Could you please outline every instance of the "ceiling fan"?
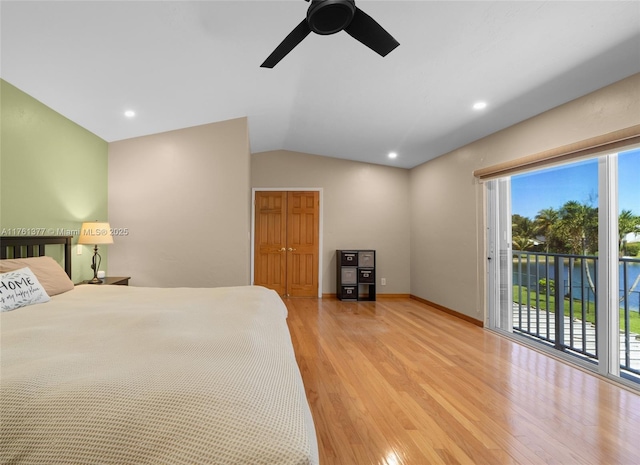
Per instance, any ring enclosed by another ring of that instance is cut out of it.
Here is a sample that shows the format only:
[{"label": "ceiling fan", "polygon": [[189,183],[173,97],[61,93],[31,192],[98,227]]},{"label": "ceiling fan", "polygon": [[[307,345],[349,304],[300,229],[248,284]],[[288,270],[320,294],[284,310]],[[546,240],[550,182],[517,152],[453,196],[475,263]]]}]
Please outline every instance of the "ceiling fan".
[{"label": "ceiling fan", "polygon": [[342,30],[374,51],[384,57],[400,44],[371,17],[355,6],[355,0],[311,0],[306,17],[281,43],[264,62],[260,67],[272,68],[290,52],[308,35],[312,32],[322,35],[334,34]]}]

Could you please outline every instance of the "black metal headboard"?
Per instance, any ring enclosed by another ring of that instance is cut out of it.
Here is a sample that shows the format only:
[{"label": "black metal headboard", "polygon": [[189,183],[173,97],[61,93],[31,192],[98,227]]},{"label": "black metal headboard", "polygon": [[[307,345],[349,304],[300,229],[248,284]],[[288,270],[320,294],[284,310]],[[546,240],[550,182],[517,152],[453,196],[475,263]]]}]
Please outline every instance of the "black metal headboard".
[{"label": "black metal headboard", "polygon": [[45,255],[45,245],[63,245],[64,249],[64,270],[71,279],[71,240],[73,236],[13,236],[11,237],[0,237],[0,259],[13,258],[25,258]]}]

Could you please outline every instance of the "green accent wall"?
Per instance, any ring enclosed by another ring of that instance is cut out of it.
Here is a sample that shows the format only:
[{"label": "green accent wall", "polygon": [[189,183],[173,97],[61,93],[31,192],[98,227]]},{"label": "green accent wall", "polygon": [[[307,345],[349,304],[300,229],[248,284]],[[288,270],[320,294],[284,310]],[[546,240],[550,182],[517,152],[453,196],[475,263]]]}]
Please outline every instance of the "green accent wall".
[{"label": "green accent wall", "polygon": [[[5,81],[0,79],[0,235],[74,235],[73,244],[77,242],[78,232],[83,221],[108,221],[107,177],[108,173],[108,143]],[[92,246],[82,246],[82,255],[77,255],[77,245],[72,251],[73,281],[77,282],[94,276],[90,268],[92,251]],[[108,245],[99,249],[103,259],[100,269],[106,270]],[[61,253],[54,249],[53,255]]]}]

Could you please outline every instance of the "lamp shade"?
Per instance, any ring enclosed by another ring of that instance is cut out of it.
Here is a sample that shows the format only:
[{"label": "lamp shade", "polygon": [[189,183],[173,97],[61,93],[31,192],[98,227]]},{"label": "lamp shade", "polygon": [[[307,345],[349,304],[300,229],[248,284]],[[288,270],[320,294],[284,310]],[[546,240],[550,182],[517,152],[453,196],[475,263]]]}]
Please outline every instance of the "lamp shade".
[{"label": "lamp shade", "polygon": [[108,222],[86,222],[82,224],[78,244],[89,244],[93,245],[102,244],[112,244],[113,240],[110,226]]}]

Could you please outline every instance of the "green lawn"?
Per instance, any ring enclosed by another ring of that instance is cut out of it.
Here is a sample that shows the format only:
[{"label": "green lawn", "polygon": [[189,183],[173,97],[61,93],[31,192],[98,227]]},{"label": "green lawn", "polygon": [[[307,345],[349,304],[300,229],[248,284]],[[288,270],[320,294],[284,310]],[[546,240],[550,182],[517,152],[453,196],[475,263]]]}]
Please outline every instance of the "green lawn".
[{"label": "green lawn", "polygon": [[[513,285],[513,302],[527,304],[530,297],[531,307],[536,307],[536,292],[530,292],[524,287],[517,285]],[[632,333],[640,334],[640,314],[636,311],[631,311],[629,328]],[[553,312],[555,308],[555,297],[551,295],[548,302],[545,294],[540,294],[539,309],[546,310],[548,306],[550,312]],[[595,323],[595,307],[593,303],[588,302],[585,309],[587,322]],[[573,317],[579,319],[583,319],[582,310],[582,305],[581,301],[573,301]],[[570,316],[570,301],[565,298],[563,303],[565,316]],[[624,330],[624,310],[620,308],[620,329]]]}]

